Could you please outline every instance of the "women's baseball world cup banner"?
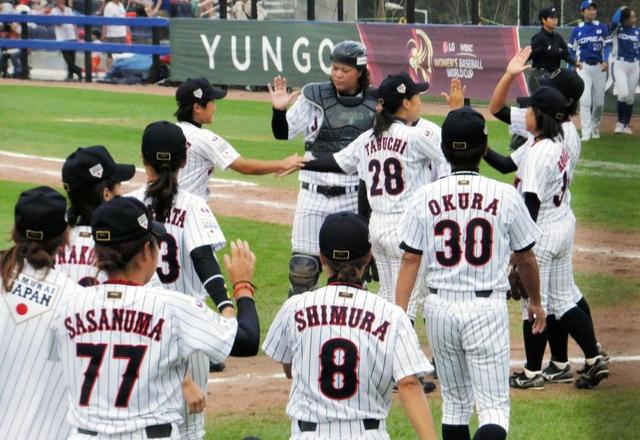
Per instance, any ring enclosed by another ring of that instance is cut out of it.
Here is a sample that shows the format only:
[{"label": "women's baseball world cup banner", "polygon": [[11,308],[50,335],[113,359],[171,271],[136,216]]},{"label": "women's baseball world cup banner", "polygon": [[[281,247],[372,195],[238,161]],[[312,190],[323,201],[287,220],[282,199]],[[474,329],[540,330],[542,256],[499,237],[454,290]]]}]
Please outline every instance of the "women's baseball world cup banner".
[{"label": "women's baseball world cup banner", "polygon": [[[509,27],[332,23],[322,22],[217,21],[184,19],[176,19],[171,22],[172,79],[181,81],[191,77],[205,76],[215,84],[246,85],[265,85],[276,75],[286,76],[290,85],[298,87],[312,81],[326,81],[330,72],[330,54],[335,44],[346,39],[360,40],[368,49],[368,65],[374,85],[378,85],[386,75],[406,70],[416,81],[430,82],[429,94],[435,95],[448,90],[451,78],[459,77],[467,87],[467,96],[476,99],[489,99],[508,62],[519,49],[518,28]],[[522,75],[511,90],[511,98],[527,94],[525,79]]]}]

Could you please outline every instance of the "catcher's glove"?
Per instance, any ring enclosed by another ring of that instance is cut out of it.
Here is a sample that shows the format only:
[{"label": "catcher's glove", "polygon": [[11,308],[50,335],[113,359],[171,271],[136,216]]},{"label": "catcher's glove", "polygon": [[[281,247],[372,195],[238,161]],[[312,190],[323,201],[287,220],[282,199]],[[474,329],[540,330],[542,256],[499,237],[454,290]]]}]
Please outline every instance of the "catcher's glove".
[{"label": "catcher's glove", "polygon": [[375,261],[376,260],[372,257],[368,266],[365,270],[363,277],[364,281],[369,282],[370,282],[374,281],[379,282],[379,276],[377,268]]},{"label": "catcher's glove", "polygon": [[510,285],[510,289],[507,293],[507,298],[510,299],[519,300],[522,298],[528,298],[528,294],[521,279],[516,267],[513,267],[511,271],[508,276],[508,280]]}]

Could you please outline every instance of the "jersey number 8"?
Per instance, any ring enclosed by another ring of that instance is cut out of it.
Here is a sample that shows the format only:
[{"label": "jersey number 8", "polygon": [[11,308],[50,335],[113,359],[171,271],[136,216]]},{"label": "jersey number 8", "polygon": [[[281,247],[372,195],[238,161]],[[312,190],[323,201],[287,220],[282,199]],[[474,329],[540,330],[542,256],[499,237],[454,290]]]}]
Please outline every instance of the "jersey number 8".
[{"label": "jersey number 8", "polygon": [[357,367],[359,361],[358,348],[352,341],[341,338],[335,338],[327,341],[323,344],[320,353],[320,376],[318,380],[322,394],[332,400],[344,400],[353,397],[356,393],[359,382],[357,371]]}]

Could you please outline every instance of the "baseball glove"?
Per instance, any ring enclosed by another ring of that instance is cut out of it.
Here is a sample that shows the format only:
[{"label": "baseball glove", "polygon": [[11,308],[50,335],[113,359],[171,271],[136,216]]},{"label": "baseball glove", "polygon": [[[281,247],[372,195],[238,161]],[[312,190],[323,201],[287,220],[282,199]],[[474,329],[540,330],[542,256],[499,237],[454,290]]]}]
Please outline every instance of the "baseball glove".
[{"label": "baseball glove", "polygon": [[510,285],[510,289],[507,293],[507,298],[510,299],[519,300],[523,298],[528,298],[528,294],[521,279],[516,267],[513,267],[511,271],[508,276],[508,280]]}]

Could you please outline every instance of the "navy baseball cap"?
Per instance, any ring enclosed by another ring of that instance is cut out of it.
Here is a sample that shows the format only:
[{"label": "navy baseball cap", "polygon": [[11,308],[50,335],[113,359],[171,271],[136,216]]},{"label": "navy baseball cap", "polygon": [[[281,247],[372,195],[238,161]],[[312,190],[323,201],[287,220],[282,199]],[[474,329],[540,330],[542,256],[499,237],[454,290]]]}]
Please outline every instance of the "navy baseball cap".
[{"label": "navy baseball cap", "polygon": [[541,22],[541,20],[546,18],[553,17],[553,18],[557,17],[557,11],[555,7],[551,6],[543,8],[539,11],[538,18]]},{"label": "navy baseball cap", "polygon": [[351,261],[356,260],[368,254],[371,248],[368,225],[362,217],[354,213],[345,211],[333,214],[328,216],[321,227],[319,234],[319,245],[321,253],[329,259],[336,261]]},{"label": "navy baseball cap", "polygon": [[596,2],[589,0],[583,0],[581,4],[580,5],[580,10],[584,10],[591,6],[593,6],[597,8],[597,6]]},{"label": "navy baseball cap", "polygon": [[429,88],[429,84],[427,82],[415,83],[408,73],[403,72],[393,75],[388,75],[381,83],[377,90],[378,101],[385,107],[392,106],[400,102],[404,99],[409,99],[417,94],[425,92]]},{"label": "navy baseball cap", "polygon": [[102,204],[93,212],[91,223],[93,240],[98,244],[108,246],[138,239],[151,235],[158,237],[163,237],[166,233],[164,225],[154,220],[148,208],[140,200],[130,197],[116,197],[110,201]]},{"label": "navy baseball cap", "polygon": [[131,164],[117,164],[104,146],[80,147],[66,159],[62,169],[62,179],[65,190],[70,191],[93,185],[107,179],[111,179],[117,182],[122,182],[127,181],[133,178],[135,174],[135,166]]},{"label": "navy baseball cap", "polygon": [[154,166],[160,166],[167,164],[171,166],[182,163],[186,157],[186,139],[181,128],[171,122],[165,121],[158,121],[150,124],[145,128],[142,139],[142,155],[147,162]]},{"label": "navy baseball cap", "polygon": [[469,107],[462,107],[462,108],[450,111],[442,124],[441,143],[443,150],[447,149],[453,151],[467,151],[479,147],[484,148],[487,144],[488,133],[485,118],[478,112]]},{"label": "navy baseball cap", "polygon": [[548,86],[540,86],[530,97],[520,97],[516,99],[521,108],[534,107],[558,121],[563,121],[566,117],[566,110],[569,104],[560,91]]},{"label": "navy baseball cap", "polygon": [[549,86],[561,92],[566,99],[571,101],[571,103],[579,101],[584,91],[584,82],[580,76],[573,70],[562,69],[558,69],[552,72],[546,72],[545,74],[538,78],[538,83],[542,86]]},{"label": "navy baseball cap", "polygon": [[40,186],[21,193],[15,207],[15,228],[20,235],[31,241],[47,241],[61,235],[67,229],[66,214],[66,198],[50,187],[44,186]]},{"label": "navy baseball cap", "polygon": [[176,91],[176,100],[180,106],[191,105],[189,104],[197,103],[201,105],[206,105],[207,102],[217,99],[221,99],[225,97],[227,93],[227,90],[222,88],[212,86],[206,78],[202,77],[193,79],[189,78],[178,87]]}]

